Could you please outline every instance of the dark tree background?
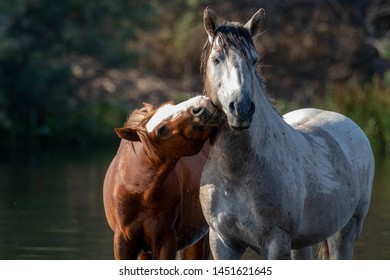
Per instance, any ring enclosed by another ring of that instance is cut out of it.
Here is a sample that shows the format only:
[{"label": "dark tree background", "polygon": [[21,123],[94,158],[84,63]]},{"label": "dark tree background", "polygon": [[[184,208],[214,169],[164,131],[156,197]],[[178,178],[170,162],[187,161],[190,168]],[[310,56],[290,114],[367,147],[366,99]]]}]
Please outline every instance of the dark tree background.
[{"label": "dark tree background", "polygon": [[199,75],[199,58],[206,36],[203,29],[202,14],[206,5],[213,6],[220,18],[246,22],[260,6],[265,8],[267,16],[263,34],[256,43],[261,56],[269,93],[280,101],[281,111],[300,106],[321,106],[340,111],[350,116],[361,125],[381,154],[388,154],[390,137],[389,71],[390,51],[390,5],[387,1],[351,0],[306,1],[300,0],[255,1],[251,0],[232,1],[176,0],[171,1],[109,0],[1,0],[0,5],[0,145],[2,149],[26,147],[33,149],[44,147],[106,145],[116,139],[111,128],[121,125],[130,111],[145,101],[157,104],[169,99],[179,101],[202,90]]}]

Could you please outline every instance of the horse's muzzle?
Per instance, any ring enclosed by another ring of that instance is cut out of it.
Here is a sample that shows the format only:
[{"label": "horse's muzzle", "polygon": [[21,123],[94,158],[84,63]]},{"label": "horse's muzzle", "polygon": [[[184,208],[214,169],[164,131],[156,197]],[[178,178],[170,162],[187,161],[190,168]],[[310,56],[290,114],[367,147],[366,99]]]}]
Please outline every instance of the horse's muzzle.
[{"label": "horse's muzzle", "polygon": [[221,124],[222,120],[222,116],[221,112],[218,108],[214,106],[210,99],[207,97],[205,97],[200,100],[200,103],[193,107],[191,111],[191,114],[196,117],[201,121],[203,125],[212,126],[217,126]]},{"label": "horse's muzzle", "polygon": [[228,120],[230,127],[237,130],[241,130],[249,128],[255,111],[255,104],[251,101],[246,103],[242,102],[231,102],[229,105],[229,113],[227,114]]}]

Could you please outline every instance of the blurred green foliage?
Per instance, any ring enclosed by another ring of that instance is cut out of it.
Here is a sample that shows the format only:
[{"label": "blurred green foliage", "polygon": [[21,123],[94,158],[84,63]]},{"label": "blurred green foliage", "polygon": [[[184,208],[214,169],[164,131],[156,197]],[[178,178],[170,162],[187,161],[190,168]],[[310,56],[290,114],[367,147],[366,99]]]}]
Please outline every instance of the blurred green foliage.
[{"label": "blurred green foliage", "polygon": [[[202,90],[199,73],[200,56],[206,37],[203,27],[202,15],[205,5],[212,5],[222,22],[226,19],[245,22],[262,6],[267,12],[264,34],[255,43],[262,58],[262,70],[266,78],[268,91],[278,100],[282,111],[307,106],[315,106],[339,111],[351,117],[366,131],[379,154],[389,153],[389,122],[388,109],[390,74],[388,67],[390,48],[388,36],[389,20],[381,11],[387,10],[386,1],[351,0],[327,1],[315,0],[267,1],[247,0],[243,1],[203,0],[130,0],[1,0],[0,5],[0,148],[28,146],[35,147],[104,144],[117,139],[112,129],[122,124],[130,111],[145,101],[157,105],[167,99],[181,100]],[[377,82],[371,78],[376,75],[380,77]]]},{"label": "blurred green foliage", "polygon": [[43,141],[65,143],[79,143],[91,137],[100,136],[99,127],[109,123],[110,118],[100,116],[109,114],[106,104],[100,104],[91,99],[92,105],[80,98],[77,93],[82,85],[89,82],[85,79],[76,79],[72,73],[72,63],[84,57],[92,57],[107,66],[125,67],[134,63],[134,54],[126,50],[126,42],[134,37],[135,26],[147,18],[148,6],[140,1],[129,1],[93,0],[67,0],[61,1],[39,0],[2,0],[0,4],[0,132],[2,145],[35,145]]},{"label": "blurred green foliage", "polygon": [[[390,87],[384,85],[383,81],[376,75],[372,80],[363,85],[356,79],[350,79],[347,83],[337,84],[333,84],[329,83],[327,87],[327,92],[324,97],[319,98],[314,96],[311,102],[311,107],[338,112],[352,119],[366,134],[371,144],[374,153],[379,157],[384,157],[390,155]],[[301,108],[302,104],[282,98],[278,100],[275,105],[282,114]]]},{"label": "blurred green foliage", "polygon": [[357,123],[367,135],[374,151],[378,155],[385,155],[390,153],[390,87],[384,85],[380,78],[376,75],[371,82],[364,85],[359,84],[356,80],[351,80],[346,84],[341,86],[333,85],[329,90],[324,102],[317,101],[318,105],[326,109],[337,111],[349,117]]}]

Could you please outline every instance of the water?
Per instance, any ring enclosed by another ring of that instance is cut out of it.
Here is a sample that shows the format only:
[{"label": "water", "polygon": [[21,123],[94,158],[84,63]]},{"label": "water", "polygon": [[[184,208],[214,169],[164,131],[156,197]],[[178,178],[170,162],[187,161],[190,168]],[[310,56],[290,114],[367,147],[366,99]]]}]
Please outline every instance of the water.
[{"label": "water", "polygon": [[[113,259],[112,246],[112,233],[105,220],[102,199],[102,182],[109,163],[115,153],[115,148],[109,151],[48,153],[24,157],[18,156],[18,160],[0,162],[0,259],[41,259],[45,260],[56,259]],[[366,220],[363,232],[355,247],[355,259],[390,259],[390,159],[377,163],[377,170],[370,212]],[[253,253],[248,252],[244,258],[257,258]]]},{"label": "water", "polygon": [[105,173],[114,151],[101,153],[86,154],[80,153],[63,153],[52,155],[41,155],[26,159],[27,164],[22,162],[0,165],[0,259],[112,259],[112,234],[105,220],[102,198],[102,184]]}]

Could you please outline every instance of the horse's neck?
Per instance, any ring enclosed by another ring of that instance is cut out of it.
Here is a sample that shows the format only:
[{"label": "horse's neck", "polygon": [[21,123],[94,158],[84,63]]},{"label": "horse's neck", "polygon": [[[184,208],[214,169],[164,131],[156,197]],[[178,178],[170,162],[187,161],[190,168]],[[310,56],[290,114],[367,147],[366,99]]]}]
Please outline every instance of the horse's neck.
[{"label": "horse's neck", "polygon": [[141,191],[147,193],[149,195],[159,190],[168,176],[176,165],[179,159],[172,159],[150,158],[145,152],[142,144],[136,143],[136,144],[126,141],[128,143],[124,143],[123,152],[125,156],[122,161],[127,163],[126,171],[129,175],[127,179],[133,181],[129,184],[134,184],[139,186]]},{"label": "horse's neck", "polygon": [[282,116],[274,109],[263,90],[260,90],[255,96],[256,111],[250,129],[251,142],[255,153],[262,156],[264,159],[269,157],[274,158],[278,154],[288,153],[291,148],[295,148],[296,142],[302,140],[298,132],[285,122]]},{"label": "horse's neck", "polygon": [[227,124],[221,128],[214,145],[215,152],[220,153],[229,151],[229,155],[226,159],[231,161],[231,164],[250,164],[256,158],[260,157],[264,160],[274,160],[279,155],[292,152],[291,149],[296,149],[296,142],[302,140],[296,131],[290,125],[286,123],[277,111],[273,107],[259,84],[254,95],[254,100],[256,108],[250,128],[246,130],[238,131],[233,131]]}]

